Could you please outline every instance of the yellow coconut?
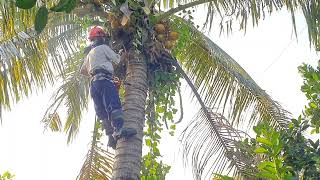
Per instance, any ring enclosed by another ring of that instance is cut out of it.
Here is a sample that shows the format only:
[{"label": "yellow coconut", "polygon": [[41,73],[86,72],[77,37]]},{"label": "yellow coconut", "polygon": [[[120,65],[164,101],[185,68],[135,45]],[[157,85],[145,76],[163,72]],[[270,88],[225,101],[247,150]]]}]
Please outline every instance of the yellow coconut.
[{"label": "yellow coconut", "polygon": [[163,34],[159,34],[156,36],[157,40],[159,40],[160,42],[164,42],[166,40],[166,36]]},{"label": "yellow coconut", "polygon": [[179,33],[174,31],[170,31],[172,32],[169,32],[168,37],[168,39],[174,41],[178,39],[179,37]]},{"label": "yellow coconut", "polygon": [[174,41],[173,41],[167,40],[169,41],[165,41],[164,45],[166,49],[172,49],[174,45]]},{"label": "yellow coconut", "polygon": [[156,24],[154,27],[155,31],[160,34],[164,34],[166,29],[165,30],[165,26],[162,24]]},{"label": "yellow coconut", "polygon": [[121,25],[119,21],[115,19],[114,18],[111,22],[111,27],[112,29],[116,29]]}]

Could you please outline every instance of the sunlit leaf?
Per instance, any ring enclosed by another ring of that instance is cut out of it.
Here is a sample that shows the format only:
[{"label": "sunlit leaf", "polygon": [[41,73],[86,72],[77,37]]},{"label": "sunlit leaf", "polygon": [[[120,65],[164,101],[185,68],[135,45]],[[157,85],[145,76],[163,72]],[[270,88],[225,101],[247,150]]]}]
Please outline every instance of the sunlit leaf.
[{"label": "sunlit leaf", "polygon": [[255,153],[265,153],[269,151],[265,149],[266,148],[260,147],[256,149],[255,148]]}]

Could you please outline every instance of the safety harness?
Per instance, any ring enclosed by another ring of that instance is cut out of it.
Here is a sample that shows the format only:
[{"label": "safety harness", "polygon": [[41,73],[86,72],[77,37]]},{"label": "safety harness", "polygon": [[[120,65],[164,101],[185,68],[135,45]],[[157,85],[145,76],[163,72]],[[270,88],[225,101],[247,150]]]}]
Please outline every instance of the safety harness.
[{"label": "safety harness", "polygon": [[109,80],[113,82],[113,75],[111,73],[104,69],[97,69],[93,70],[90,74],[91,76],[91,82],[93,81],[107,79],[105,80]]}]

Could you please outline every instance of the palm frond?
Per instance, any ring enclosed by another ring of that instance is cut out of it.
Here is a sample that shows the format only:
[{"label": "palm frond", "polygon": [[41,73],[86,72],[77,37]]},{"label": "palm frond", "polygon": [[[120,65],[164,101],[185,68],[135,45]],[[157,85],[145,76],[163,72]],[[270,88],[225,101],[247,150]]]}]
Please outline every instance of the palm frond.
[{"label": "palm frond", "polygon": [[[79,49],[79,42],[83,35],[83,31],[80,25],[73,22],[76,18],[72,15],[54,16],[50,21],[47,29],[40,36],[36,36],[34,29],[30,28],[25,31],[18,32],[8,40],[4,41],[4,39],[0,44],[0,72],[0,86],[2,87],[0,91],[0,103],[4,109],[10,109],[11,104],[30,94],[31,90],[37,90],[45,87],[47,83],[54,83],[54,74],[63,72],[64,67],[63,62],[64,59],[69,57]],[[64,24],[60,25],[58,24],[62,22],[68,22],[68,25]]]},{"label": "palm frond", "polygon": [[248,137],[245,133],[232,127],[226,119],[221,115],[213,112],[209,109],[202,109],[194,119],[182,133],[182,142],[184,154],[184,160],[189,161],[191,158],[191,162],[193,169],[193,173],[196,179],[206,179],[206,177],[211,177],[213,173],[222,174],[220,173],[232,174],[233,176],[242,177],[241,179],[248,179],[255,171],[253,159],[245,156],[244,154],[237,150],[237,142],[242,140],[246,137]]},{"label": "palm frond", "polygon": [[20,32],[21,37],[17,39],[0,44],[1,54],[1,62],[0,60],[1,67],[1,71],[0,80],[1,84],[0,103],[5,106],[2,108],[10,108],[11,101],[18,101],[24,95],[28,96],[32,88],[32,84],[40,87],[44,87],[46,80],[53,81],[52,72],[48,61],[44,61],[46,51],[45,46],[41,40],[35,39],[30,39],[29,35]]},{"label": "palm frond", "polygon": [[242,152],[238,147],[239,141],[249,137],[245,132],[235,129],[228,120],[224,118],[222,114],[214,113],[211,109],[207,108],[196,88],[190,79],[181,67],[177,61],[174,62],[177,70],[186,81],[197,99],[201,107],[201,110],[191,123],[187,127],[182,134],[182,139],[184,160],[188,162],[190,158],[195,179],[202,179],[204,173],[208,173],[204,176],[210,176],[214,173],[232,173],[234,177],[238,177],[241,179],[250,177],[256,171],[253,157],[250,157]]},{"label": "palm frond", "polygon": [[0,4],[0,17],[1,17],[0,21],[1,33],[0,42],[11,40],[13,38],[21,31],[25,31],[31,27],[32,27],[34,23],[34,19],[37,11],[37,7],[35,7],[29,10],[24,10],[20,9],[15,6],[15,1],[1,1]]},{"label": "palm frond", "polygon": [[308,27],[309,41],[314,44],[318,52],[319,50],[320,52],[320,2],[315,0],[310,0],[312,1],[306,1],[306,4],[302,6],[302,10],[304,14]]},{"label": "palm frond", "polygon": [[62,129],[62,123],[59,115],[55,110],[54,113],[50,114],[49,115],[44,117],[42,120],[42,121],[45,125],[45,131],[48,127],[54,132],[60,132]]},{"label": "palm frond", "polygon": [[217,109],[222,114],[229,119],[233,126],[237,126],[242,123],[249,122],[249,125],[244,127],[248,130],[251,130],[252,125],[258,121],[266,121],[271,125],[275,127],[282,128],[286,127],[288,123],[287,118],[288,114],[277,102],[273,101],[265,91],[261,89],[239,64],[220,48],[209,39],[203,35],[185,20],[176,17],[171,24],[173,29],[180,32],[180,38],[173,52],[190,78],[193,82],[202,99],[208,107]]},{"label": "palm frond", "polygon": [[110,180],[112,176],[112,171],[114,160],[114,154],[110,152],[105,150],[102,148],[102,144],[100,143],[100,139],[103,133],[98,130],[101,129],[101,124],[96,120],[93,133],[93,138],[91,143],[91,147],[86,156],[86,159],[82,167],[78,176],[77,175],[77,179],[82,180],[92,180],[90,179],[99,180]]},{"label": "palm frond", "polygon": [[74,138],[77,133],[79,129],[80,123],[81,118],[84,111],[88,106],[89,81],[90,79],[80,74],[79,70],[82,64],[83,54],[79,52],[76,53],[65,61],[66,67],[63,73],[63,80],[62,84],[55,93],[52,99],[52,102],[45,114],[42,121],[45,123],[45,127],[52,126],[51,124],[57,124],[56,119],[54,115],[58,113],[59,108],[63,107],[67,109],[67,114],[66,121],[64,125],[64,130],[68,135],[68,143]]},{"label": "palm frond", "polygon": [[294,32],[297,36],[295,17],[295,13],[299,10],[303,10],[308,27],[310,40],[316,47],[320,48],[320,41],[318,40],[320,35],[319,24],[319,19],[320,5],[319,1],[315,0],[305,1],[300,1],[292,0],[294,1],[282,0],[273,1],[267,0],[243,0],[235,1],[227,0],[223,1],[209,0],[161,0],[163,7],[168,8],[170,7],[171,9],[163,14],[162,17],[167,17],[173,14],[182,10],[202,4],[205,4],[207,11],[205,26],[207,26],[211,29],[213,22],[220,19],[220,30],[230,32],[235,23],[233,22],[235,21],[239,23],[240,29],[246,30],[247,24],[251,22],[253,26],[257,26],[260,20],[265,18],[266,14],[270,14],[275,11],[278,11],[284,8],[286,8],[291,14]]}]

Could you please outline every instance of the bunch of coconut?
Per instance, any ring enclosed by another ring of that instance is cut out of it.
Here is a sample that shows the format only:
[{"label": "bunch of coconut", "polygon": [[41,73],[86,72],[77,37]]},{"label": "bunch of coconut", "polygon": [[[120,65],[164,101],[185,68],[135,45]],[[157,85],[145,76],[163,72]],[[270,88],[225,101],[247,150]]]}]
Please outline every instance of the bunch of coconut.
[{"label": "bunch of coconut", "polygon": [[170,50],[174,47],[175,43],[178,39],[179,37],[179,33],[174,31],[171,31],[167,23],[161,22],[162,23],[155,24],[154,29],[156,33],[156,39],[163,44],[166,49]]}]

